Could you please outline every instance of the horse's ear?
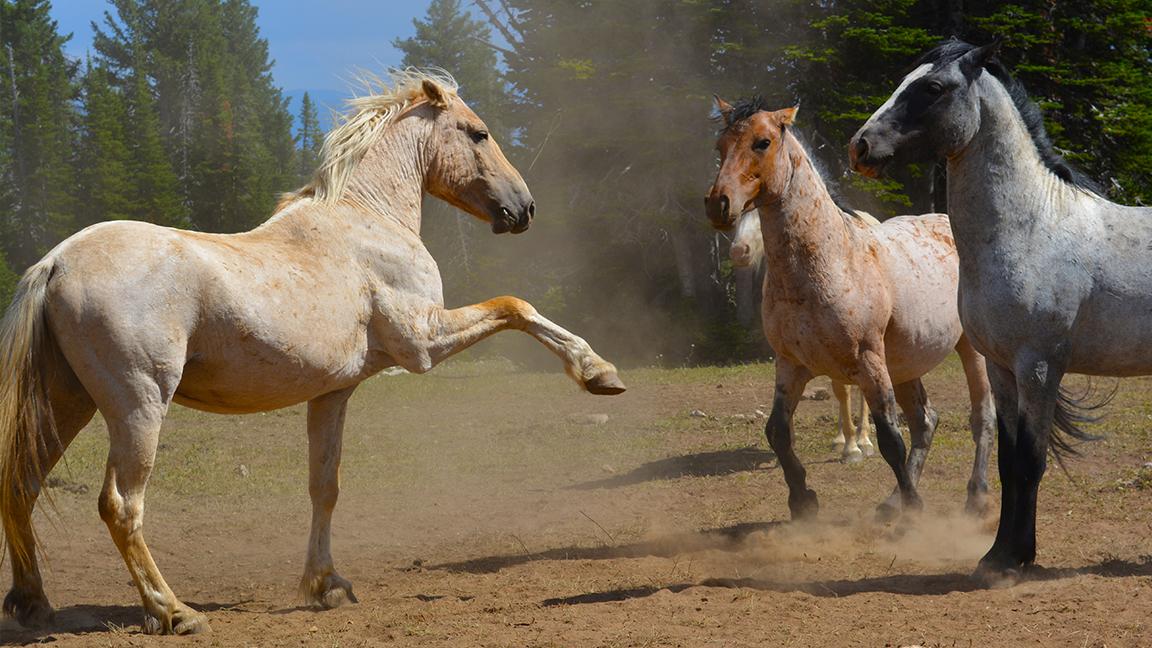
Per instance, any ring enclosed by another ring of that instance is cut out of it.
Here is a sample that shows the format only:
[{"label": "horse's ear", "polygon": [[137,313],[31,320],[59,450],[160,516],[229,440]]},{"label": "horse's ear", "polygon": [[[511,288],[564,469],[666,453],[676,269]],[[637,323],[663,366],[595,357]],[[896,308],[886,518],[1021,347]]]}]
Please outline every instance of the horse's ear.
[{"label": "horse's ear", "polygon": [[447,107],[449,103],[449,99],[443,88],[434,82],[425,78],[422,82],[422,91],[430,104],[438,108],[443,108]]},{"label": "horse's ear", "polygon": [[967,80],[973,81],[978,77],[985,66],[998,52],[1003,42],[1002,37],[998,36],[991,43],[974,49],[970,51],[960,58],[959,63],[961,71]]},{"label": "horse's ear", "polygon": [[788,126],[794,123],[796,115],[799,109],[799,105],[797,105],[792,107],[781,110],[777,112],[780,118],[780,122],[781,126]]},{"label": "horse's ear", "polygon": [[726,124],[731,125],[731,117],[734,107],[730,104],[718,96],[714,94],[714,104],[715,108],[724,120]]}]

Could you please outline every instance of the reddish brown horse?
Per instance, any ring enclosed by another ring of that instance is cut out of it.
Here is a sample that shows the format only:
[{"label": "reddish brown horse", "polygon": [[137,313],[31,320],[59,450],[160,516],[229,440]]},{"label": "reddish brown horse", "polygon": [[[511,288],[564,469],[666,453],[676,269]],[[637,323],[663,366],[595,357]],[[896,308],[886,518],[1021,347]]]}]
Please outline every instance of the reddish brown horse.
[{"label": "reddish brown horse", "polygon": [[[758,99],[732,106],[718,99],[716,104],[726,124],[717,144],[723,162],[707,200],[707,214],[715,227],[729,229],[740,214],[755,206],[759,213],[767,268],[762,309],[765,335],[777,353],[775,397],[765,434],[778,457],[789,487],[789,507],[794,518],[817,512],[817,495],[807,487],[805,470],[793,448],[792,416],[805,386],[817,374],[860,386],[873,418],[880,452],[896,475],[898,491],[880,507],[883,514],[893,514],[897,505],[920,509],[921,500],[916,487],[938,420],[920,378],[956,349],[965,367],[972,403],[970,425],[977,448],[968,490],[967,510],[980,513],[986,508],[986,471],[995,415],[983,359],[964,337],[957,309],[958,262],[946,215],[899,216],[878,225],[837,205],[792,129],[796,108],[772,111]],[[904,413],[911,432],[912,449],[909,455],[896,424],[897,403]]]}]

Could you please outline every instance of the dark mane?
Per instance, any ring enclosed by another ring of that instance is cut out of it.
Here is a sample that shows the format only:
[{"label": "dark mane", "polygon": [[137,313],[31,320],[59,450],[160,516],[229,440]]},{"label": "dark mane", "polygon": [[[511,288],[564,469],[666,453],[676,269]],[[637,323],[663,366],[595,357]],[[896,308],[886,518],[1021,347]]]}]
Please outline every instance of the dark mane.
[{"label": "dark mane", "polygon": [[[1047,168],[1064,181],[1074,186],[1099,194],[1103,193],[1099,185],[1070,163],[1055,151],[1044,126],[1042,113],[1036,103],[1032,101],[1023,85],[1015,79],[1003,64],[994,56],[983,67],[1005,87],[1023,121],[1041,159]],[[942,43],[919,58],[913,66],[918,67],[925,64],[932,64],[934,69],[951,64],[977,47],[958,39],[954,38]]]},{"label": "dark mane", "polygon": [[[846,205],[838,191],[836,184],[829,180],[829,174],[820,159],[813,154],[812,150],[803,134],[797,128],[791,127],[787,130],[797,139],[807,158],[823,182],[835,205],[843,212],[854,217],[856,210]],[[776,110],[760,95],[755,95],[750,98],[737,100],[729,114],[717,116],[716,120],[724,123],[723,132],[741,123],[756,114],[763,111],[770,112]]]}]

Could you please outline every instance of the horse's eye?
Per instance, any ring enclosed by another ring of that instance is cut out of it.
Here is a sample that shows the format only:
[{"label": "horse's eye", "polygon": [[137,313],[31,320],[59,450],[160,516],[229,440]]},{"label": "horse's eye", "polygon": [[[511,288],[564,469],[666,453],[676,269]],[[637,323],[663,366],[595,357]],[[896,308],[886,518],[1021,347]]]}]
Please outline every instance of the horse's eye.
[{"label": "horse's eye", "polygon": [[766,139],[760,139],[755,141],[752,146],[753,150],[760,152],[766,151],[770,145],[770,140],[765,138]]},{"label": "horse's eye", "polygon": [[486,131],[480,130],[482,131],[475,131],[470,134],[471,139],[475,142],[479,143],[485,140],[489,139],[489,133]]},{"label": "horse's eye", "polygon": [[944,91],[944,86],[940,83],[936,81],[932,81],[923,85],[923,91],[928,94],[934,96],[940,95]]}]

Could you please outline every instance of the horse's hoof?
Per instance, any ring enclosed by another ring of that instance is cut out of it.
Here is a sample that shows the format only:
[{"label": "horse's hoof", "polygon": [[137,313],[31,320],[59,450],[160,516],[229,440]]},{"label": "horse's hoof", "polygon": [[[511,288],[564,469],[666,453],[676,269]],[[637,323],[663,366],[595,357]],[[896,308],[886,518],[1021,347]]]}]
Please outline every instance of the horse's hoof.
[{"label": "horse's hoof", "polygon": [[846,442],[842,441],[835,441],[831,443],[831,449],[838,453],[842,453]]},{"label": "horse's hoof", "polygon": [[617,374],[615,370],[609,369],[591,377],[585,381],[584,385],[588,392],[595,395],[617,395],[626,391],[626,387]]},{"label": "horse's hoof", "polygon": [[864,446],[863,444],[859,446],[865,457],[872,457],[876,455],[876,451],[874,445],[869,444]]},{"label": "horse's hoof", "polygon": [[34,594],[11,589],[5,597],[2,607],[4,614],[11,616],[23,627],[36,629],[48,627],[54,620],[55,612],[42,592]]},{"label": "horse's hoof", "polygon": [[881,523],[888,523],[897,519],[901,513],[901,507],[897,504],[893,503],[889,497],[889,500],[881,503],[876,509],[876,520]]},{"label": "horse's hoof", "polygon": [[964,510],[966,514],[977,519],[981,519],[987,515],[990,509],[989,497],[985,494],[970,494],[966,501]]},{"label": "horse's hoof", "polygon": [[320,606],[325,609],[333,609],[349,603],[358,603],[358,598],[354,595],[351,583],[347,580],[335,573],[330,573],[318,579],[312,580],[306,578],[302,586],[308,603]]},{"label": "horse's hoof", "polygon": [[805,489],[804,493],[796,495],[789,494],[789,507],[793,521],[809,520],[813,519],[817,516],[819,509],[818,499],[816,493],[810,489]]},{"label": "horse's hoof", "polygon": [[864,461],[864,454],[860,449],[856,449],[853,451],[842,455],[841,459],[841,463],[848,464],[856,464]]},{"label": "horse's hoof", "polygon": [[150,613],[146,613],[142,629],[145,634],[154,635],[172,634],[179,635],[185,635],[205,633],[211,631],[207,616],[184,605],[180,604],[166,624],[160,617]]},{"label": "horse's hoof", "polygon": [[972,579],[982,587],[989,589],[1002,589],[1012,587],[1019,583],[1023,578],[1023,570],[1018,566],[999,566],[982,561],[972,575]]}]

